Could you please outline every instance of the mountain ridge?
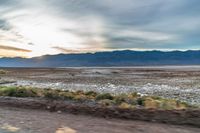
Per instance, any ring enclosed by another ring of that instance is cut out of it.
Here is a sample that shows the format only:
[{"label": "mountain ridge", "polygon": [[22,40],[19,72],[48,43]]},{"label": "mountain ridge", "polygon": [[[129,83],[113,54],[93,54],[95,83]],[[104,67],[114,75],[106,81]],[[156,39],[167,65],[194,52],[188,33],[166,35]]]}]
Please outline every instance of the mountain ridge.
[{"label": "mountain ridge", "polygon": [[50,55],[46,55],[38,57],[28,58],[23,58],[19,57],[13,58],[6,57],[0,58],[0,66],[3,67],[112,67],[139,66],[170,65],[200,65],[200,50],[177,51],[160,51],[156,50],[150,51],[137,51],[127,50],[123,50],[121,51],[114,51],[104,52],[88,53],[64,54]]}]

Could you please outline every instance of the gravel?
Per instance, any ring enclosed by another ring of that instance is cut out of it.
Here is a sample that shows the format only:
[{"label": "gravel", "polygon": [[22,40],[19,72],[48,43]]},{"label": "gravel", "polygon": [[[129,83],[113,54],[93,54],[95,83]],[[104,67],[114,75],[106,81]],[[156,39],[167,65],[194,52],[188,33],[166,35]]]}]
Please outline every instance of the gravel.
[{"label": "gravel", "polygon": [[28,69],[24,68],[20,69],[16,68],[5,70],[9,72],[5,75],[1,75],[1,81],[8,81],[8,83],[1,85],[14,86],[28,86],[42,88],[62,89],[75,91],[77,90],[92,91],[96,91],[102,93],[107,93],[105,92],[116,94],[136,92],[142,95],[160,96],[166,98],[171,98],[186,102],[190,104],[200,106],[200,66],[177,66],[169,67],[149,67],[127,68],[64,68],[60,68],[42,69],[36,68]]},{"label": "gravel", "polygon": [[174,99],[182,101],[188,103],[192,105],[196,105],[200,106],[200,89],[196,88],[192,88],[184,89],[183,88],[166,85],[159,85],[148,83],[143,85],[135,86],[115,85],[110,83],[104,84],[66,84],[61,82],[55,83],[46,83],[31,81],[26,81],[20,80],[15,83],[7,84],[7,86],[27,86],[41,88],[47,88],[58,89],[74,91],[80,90],[87,91],[95,91],[101,93],[109,93],[116,94],[129,93],[136,92],[141,95],[159,96],[165,98]]}]

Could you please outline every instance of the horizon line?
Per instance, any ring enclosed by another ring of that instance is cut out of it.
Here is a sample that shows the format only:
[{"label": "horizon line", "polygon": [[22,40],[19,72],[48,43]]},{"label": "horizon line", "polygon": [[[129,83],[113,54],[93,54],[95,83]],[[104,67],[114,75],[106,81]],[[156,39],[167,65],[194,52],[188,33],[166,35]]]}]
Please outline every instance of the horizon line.
[{"label": "horizon line", "polygon": [[51,54],[47,54],[39,56],[29,57],[22,57],[18,56],[14,57],[4,56],[0,57],[0,59],[5,58],[17,58],[28,59],[37,58],[41,58],[45,56],[49,56],[64,55],[72,55],[87,54],[93,54],[107,52],[105,53],[120,52],[125,51],[140,52],[156,52],[154,51],[161,52],[181,52],[196,51],[200,51],[200,49],[192,49],[182,50],[174,49],[172,50],[168,49],[170,50],[162,49],[156,49],[146,50],[142,50],[126,49],[123,49],[119,50],[104,50],[102,51],[88,52],[72,53],[67,53]]}]

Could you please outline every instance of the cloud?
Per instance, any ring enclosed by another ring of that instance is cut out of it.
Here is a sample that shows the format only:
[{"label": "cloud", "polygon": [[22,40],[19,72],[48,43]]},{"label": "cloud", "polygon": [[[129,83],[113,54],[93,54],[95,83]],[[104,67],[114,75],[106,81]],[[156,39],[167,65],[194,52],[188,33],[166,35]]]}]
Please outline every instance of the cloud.
[{"label": "cloud", "polygon": [[12,27],[11,26],[6,20],[0,19],[0,29],[6,31],[11,29]]},{"label": "cloud", "polygon": [[31,51],[29,56],[36,56],[46,54],[56,54],[62,52],[66,53],[73,52],[97,51],[114,49],[194,49],[198,49],[200,41],[199,37],[200,33],[198,29],[200,25],[200,1],[194,0],[166,0],[164,1],[158,0],[101,0],[29,0],[0,0],[0,44],[6,44],[12,47],[19,47],[25,49],[30,49]]},{"label": "cloud", "polygon": [[24,49],[15,47],[8,46],[0,45],[0,49],[3,50],[13,51],[24,52],[31,52],[31,50]]},{"label": "cloud", "polygon": [[[148,0],[139,1],[135,0],[126,0],[122,1],[118,0],[104,0],[100,1],[96,0],[86,2],[82,0],[65,2],[62,0],[58,2],[51,0],[48,4],[52,9],[57,8],[59,14],[64,17],[68,17],[74,19],[74,17],[82,18],[84,16],[89,16],[94,15],[99,17],[104,20],[104,35],[105,33],[104,39],[109,42],[106,47],[112,46],[116,45],[116,48],[128,45],[133,48],[139,43],[137,42],[145,43],[147,47],[154,47],[155,49],[158,44],[161,44],[157,48],[164,47],[162,48],[173,47],[179,49],[189,49],[191,45],[187,44],[186,43],[187,47],[183,47],[186,37],[189,41],[188,34],[193,34],[199,26],[200,22],[198,20],[200,17],[199,13],[200,9],[199,6],[200,2],[194,0],[190,1],[184,0],[176,0],[178,1],[170,0],[165,1],[155,0],[150,1]],[[82,36],[88,36],[92,37],[94,35],[89,33],[86,29],[85,32],[81,32]],[[127,39],[125,38],[129,38],[127,43],[122,41]],[[113,36],[114,40],[110,39],[110,36]],[[126,34],[127,30],[130,34]],[[195,40],[199,40],[196,37]],[[191,44],[194,45],[199,45],[197,44]],[[121,34],[126,33],[123,35]],[[74,31],[77,32],[77,30]]]}]

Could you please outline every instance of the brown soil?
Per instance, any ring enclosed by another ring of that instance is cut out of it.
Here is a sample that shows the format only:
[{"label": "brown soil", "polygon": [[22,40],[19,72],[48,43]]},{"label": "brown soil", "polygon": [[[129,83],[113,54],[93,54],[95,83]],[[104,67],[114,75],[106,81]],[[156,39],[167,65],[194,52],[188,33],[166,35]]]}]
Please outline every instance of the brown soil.
[{"label": "brown soil", "polygon": [[[132,121],[116,119],[110,119],[91,117],[93,116],[74,115],[66,113],[62,114],[54,112],[55,113],[39,110],[34,110],[15,108],[5,107],[1,107],[0,110],[0,118],[1,116],[0,123],[1,127],[5,125],[5,124],[19,129],[21,133],[199,133],[200,129],[184,126],[178,126],[162,124],[153,123],[137,121]],[[67,132],[61,132],[55,131],[59,128],[65,128]]]},{"label": "brown soil", "polygon": [[22,98],[0,97],[0,106],[5,107],[17,107],[29,109],[33,109],[48,110],[51,112],[59,112],[77,114],[81,114],[99,117],[108,118],[116,118],[130,120],[139,120],[155,122],[160,123],[164,123],[180,125],[188,125],[198,127],[200,127],[200,110],[166,110],[144,109],[125,109],[115,108],[113,107],[111,108],[99,106],[92,106],[87,103],[82,103],[76,102],[78,103],[67,101],[54,101],[43,99]]}]

